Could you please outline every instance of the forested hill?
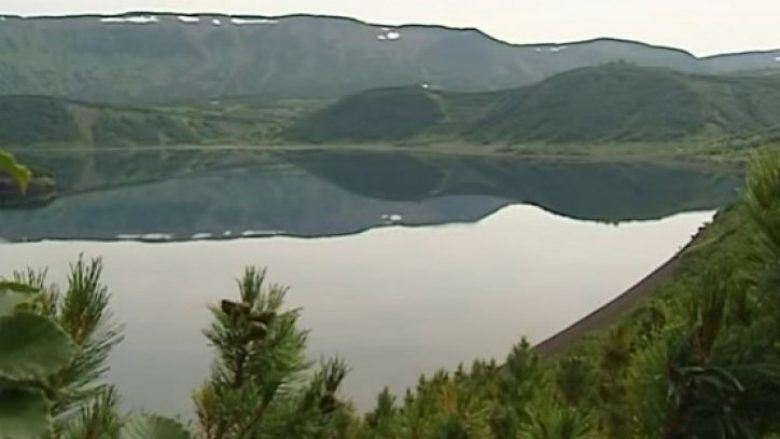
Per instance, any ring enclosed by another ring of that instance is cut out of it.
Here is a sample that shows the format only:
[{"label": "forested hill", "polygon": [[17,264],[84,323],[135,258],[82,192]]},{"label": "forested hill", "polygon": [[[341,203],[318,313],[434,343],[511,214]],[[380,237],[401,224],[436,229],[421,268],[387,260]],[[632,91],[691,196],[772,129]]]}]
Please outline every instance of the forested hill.
[{"label": "forested hill", "polygon": [[424,82],[437,88],[455,91],[480,91],[506,89],[531,84],[567,70],[624,60],[642,66],[664,67],[691,73],[725,73],[749,70],[780,70],[780,51],[746,53],[698,59],[685,51],[613,39],[603,39],[566,44],[509,45],[475,30],[416,25],[395,27],[368,24],[352,19],[302,15],[279,17],[235,17],[220,15],[179,16],[171,14],[138,13],[112,17],[88,16],[24,18],[8,16],[0,18],[0,94],[37,94],[113,103],[156,103],[187,102],[225,96],[336,97],[368,89]]},{"label": "forested hill", "polygon": [[534,85],[503,91],[483,93],[456,93],[417,86],[372,90],[346,97],[300,120],[288,130],[288,137],[311,142],[349,142],[459,140],[481,143],[502,142],[545,142],[549,143],[639,141],[653,142],[678,140],[696,136],[774,135],[780,125],[780,75],[742,76],[715,76],[686,74],[667,69],[639,67],[619,63],[578,69],[560,74]]},{"label": "forested hill", "polygon": [[207,105],[190,107],[164,107],[124,106],[87,102],[48,96],[26,95],[0,95],[0,145],[12,147],[89,147],[93,146],[119,148],[143,146],[234,144],[265,144],[277,140],[282,129],[301,115],[309,111],[309,102],[281,102],[238,104],[227,107]]},{"label": "forested hill", "polygon": [[370,90],[336,100],[228,101],[215,105],[184,107],[150,107],[109,105],[42,96],[0,96],[0,144],[10,146],[68,146],[129,147],[134,146],[238,144],[251,145],[290,143],[323,144],[422,143],[443,144],[454,142],[477,146],[533,143],[556,144],[627,142],[658,142],[673,143],[688,139],[758,138],[769,141],[780,138],[780,75],[738,76],[691,75],[658,68],[642,68],[621,63],[569,71],[528,87],[485,93],[458,93],[425,88],[420,85]]}]

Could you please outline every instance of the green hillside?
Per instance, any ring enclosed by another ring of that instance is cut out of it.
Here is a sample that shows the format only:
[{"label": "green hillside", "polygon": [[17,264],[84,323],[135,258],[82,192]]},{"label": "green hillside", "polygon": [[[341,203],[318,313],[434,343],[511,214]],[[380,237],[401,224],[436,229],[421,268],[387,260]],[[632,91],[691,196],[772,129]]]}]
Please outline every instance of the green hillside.
[{"label": "green hillside", "polygon": [[560,74],[535,85],[505,91],[473,94],[426,90],[419,86],[366,92],[345,98],[298,122],[288,132],[289,138],[323,142],[380,141],[448,140],[475,143],[509,143],[540,142],[544,143],[655,142],[678,141],[688,138],[761,135],[768,135],[780,127],[780,75],[734,76],[705,76],[684,74],[665,69],[642,68],[626,64],[611,64],[606,66],[584,68]]},{"label": "green hillside", "polygon": [[226,101],[213,101],[199,106],[183,107],[135,107],[90,103],[54,97],[5,95],[0,97],[0,145],[7,146],[118,147],[181,145],[235,144],[240,143],[265,144],[274,142],[283,130],[301,115],[310,112],[321,105],[318,101],[237,99]]},{"label": "green hillside", "polygon": [[61,100],[48,97],[32,96],[0,96],[0,145],[29,144],[45,142],[68,142],[80,139],[81,134],[67,103]]},{"label": "green hillside", "polygon": [[568,70],[622,60],[644,66],[666,67],[693,73],[715,73],[780,68],[775,59],[780,52],[760,52],[699,59],[684,51],[619,40],[604,39],[564,44],[509,45],[473,29],[452,29],[435,26],[411,26],[389,27],[343,18],[298,15],[281,17],[235,17],[207,14],[183,17],[172,14],[131,14],[111,17],[89,16],[24,18],[6,16],[0,24],[0,94],[24,94],[51,95],[93,101],[119,103],[181,103],[218,97],[254,95],[282,97],[337,97],[368,89],[423,83],[446,90],[463,91],[499,90],[530,84]]},{"label": "green hillside", "polygon": [[328,148],[343,145],[410,145],[454,149],[460,146],[472,152],[504,149],[549,154],[594,154],[594,148],[613,148],[614,144],[632,153],[663,155],[669,153],[701,157],[714,151],[739,155],[756,145],[780,140],[780,74],[761,74],[742,76],[689,75],[666,69],[639,67],[622,63],[573,70],[526,87],[492,92],[470,93],[446,91],[423,85],[369,90],[335,100],[246,97],[215,100],[184,106],[120,106],[37,96],[0,96],[0,145],[15,147],[32,146],[86,146],[122,148],[140,146],[318,144]]},{"label": "green hillside", "polygon": [[428,92],[420,87],[404,87],[373,90],[346,97],[320,111],[308,116],[297,122],[287,131],[290,139],[319,143],[334,141],[368,142],[375,141],[396,141],[410,138],[419,135],[442,121],[445,115],[438,98],[437,94]]},{"label": "green hillside", "polygon": [[735,135],[764,130],[780,123],[780,77],[731,77],[693,76],[662,69],[642,69],[626,65],[610,65],[605,67],[580,69],[556,76],[537,85],[510,92],[498,98],[494,107],[482,120],[468,129],[476,138],[488,140],[567,142],[587,141],[664,141],[705,134]]}]

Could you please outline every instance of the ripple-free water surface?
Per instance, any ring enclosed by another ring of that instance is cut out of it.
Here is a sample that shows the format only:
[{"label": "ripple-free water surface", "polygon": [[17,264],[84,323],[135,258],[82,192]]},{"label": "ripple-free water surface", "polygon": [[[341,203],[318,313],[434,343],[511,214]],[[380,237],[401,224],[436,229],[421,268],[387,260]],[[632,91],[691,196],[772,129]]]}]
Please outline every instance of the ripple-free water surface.
[{"label": "ripple-free water surface", "polygon": [[63,281],[68,264],[81,254],[105,258],[105,282],[109,285],[116,317],[125,325],[126,338],[111,357],[110,380],[118,385],[127,405],[162,413],[191,415],[190,392],[208,373],[211,355],[201,332],[211,320],[206,305],[237,294],[234,280],[248,264],[268,267],[270,280],[290,286],[288,305],[303,307],[301,324],[311,330],[310,357],[341,355],[351,367],[344,391],[363,409],[368,409],[384,384],[398,392],[415,383],[420,373],[429,373],[480,357],[502,358],[523,335],[534,341],[542,340],[613,298],[673,255],[712,215],[711,211],[678,214],[659,220],[610,224],[569,219],[529,205],[510,205],[475,223],[412,227],[384,227],[349,236],[310,238],[285,237],[150,244],[134,242],[52,241],[0,245],[0,265],[4,272],[20,267],[49,267],[50,280]]}]

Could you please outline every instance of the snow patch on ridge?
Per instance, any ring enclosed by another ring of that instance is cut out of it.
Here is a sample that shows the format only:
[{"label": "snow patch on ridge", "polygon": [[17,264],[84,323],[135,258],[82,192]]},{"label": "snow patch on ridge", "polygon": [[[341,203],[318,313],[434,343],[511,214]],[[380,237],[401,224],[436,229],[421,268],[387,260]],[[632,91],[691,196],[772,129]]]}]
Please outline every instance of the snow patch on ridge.
[{"label": "snow patch on ridge", "polygon": [[200,22],[200,18],[196,16],[193,16],[181,15],[177,17],[180,22],[185,23],[196,23]]},{"label": "snow patch on ridge", "polygon": [[159,18],[154,15],[142,15],[140,16],[126,16],[104,17],[100,18],[100,23],[111,24],[122,24],[126,23],[133,24],[150,24],[159,22]]},{"label": "snow patch on ridge", "polygon": [[383,28],[384,33],[377,35],[377,39],[381,41],[393,41],[397,40],[401,38],[401,34],[397,31],[390,30],[386,28]]},{"label": "snow patch on ridge", "polygon": [[246,18],[231,18],[231,22],[236,25],[257,25],[274,24],[278,23],[278,20],[259,18],[250,19]]}]

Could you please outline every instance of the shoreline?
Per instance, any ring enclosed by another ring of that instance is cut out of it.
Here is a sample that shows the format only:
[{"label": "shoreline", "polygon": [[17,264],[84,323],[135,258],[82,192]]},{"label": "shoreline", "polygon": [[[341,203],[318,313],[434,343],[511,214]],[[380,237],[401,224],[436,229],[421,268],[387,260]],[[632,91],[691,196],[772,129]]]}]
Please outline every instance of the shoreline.
[{"label": "shoreline", "polygon": [[543,356],[547,356],[559,354],[584,337],[593,332],[606,329],[638,306],[641,301],[651,296],[663,282],[671,279],[678,269],[681,260],[689,248],[697,242],[702,232],[709,224],[700,228],[698,232],[674,255],[636,283],[605,304],[549,337],[535,344],[532,350]]}]

